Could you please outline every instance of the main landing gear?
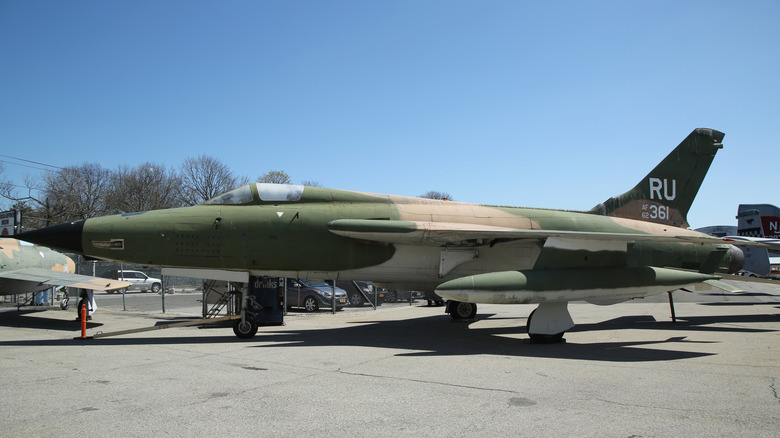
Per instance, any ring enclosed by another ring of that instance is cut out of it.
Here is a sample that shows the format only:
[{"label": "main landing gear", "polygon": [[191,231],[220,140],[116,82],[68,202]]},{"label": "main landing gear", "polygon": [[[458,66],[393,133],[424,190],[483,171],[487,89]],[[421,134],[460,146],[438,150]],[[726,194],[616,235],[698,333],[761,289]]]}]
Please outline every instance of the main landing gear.
[{"label": "main landing gear", "polygon": [[476,316],[477,310],[477,303],[470,303],[455,301],[447,301],[447,306],[445,310],[446,313],[449,313],[454,320],[465,320],[472,319]]},{"label": "main landing gear", "polygon": [[528,317],[526,327],[531,343],[538,344],[561,343],[565,343],[565,339],[563,338],[564,332],[559,333],[550,335],[548,334],[531,333],[531,322],[535,312],[536,312],[536,308]]},{"label": "main landing gear", "polygon": [[541,303],[529,316],[527,320],[527,331],[532,343],[561,343],[566,341],[563,337],[566,330],[572,328],[574,324],[567,308],[568,302],[550,302],[546,303]]},{"label": "main landing gear", "polygon": [[246,318],[234,321],[233,328],[234,334],[239,338],[244,339],[248,339],[254,337],[258,330],[258,324],[254,318]]},{"label": "main landing gear", "polygon": [[284,281],[274,277],[263,277],[250,276],[248,285],[244,283],[240,289],[241,293],[240,301],[237,306],[241,317],[233,323],[234,334],[241,339],[249,339],[255,336],[259,326],[273,326],[284,325],[283,313],[284,305]]},{"label": "main landing gear", "polygon": [[[574,323],[567,309],[568,302],[549,302],[542,303],[529,315],[526,326],[530,338],[532,343],[540,344],[545,343],[561,343],[565,342],[564,335],[565,331],[573,327]],[[450,314],[454,320],[469,320],[475,318],[477,311],[477,304],[457,301],[447,301],[447,306],[445,312]]]}]

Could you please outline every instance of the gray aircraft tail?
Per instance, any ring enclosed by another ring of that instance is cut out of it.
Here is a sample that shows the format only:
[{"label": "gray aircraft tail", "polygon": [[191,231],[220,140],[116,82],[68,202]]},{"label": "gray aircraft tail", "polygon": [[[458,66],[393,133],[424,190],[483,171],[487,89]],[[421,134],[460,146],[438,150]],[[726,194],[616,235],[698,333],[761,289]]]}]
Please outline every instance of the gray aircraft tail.
[{"label": "gray aircraft tail", "polygon": [[[739,204],[737,218],[738,222],[737,231],[738,236],[748,239],[756,239],[762,241],[770,241],[770,239],[780,239],[780,208],[770,204]],[[742,249],[745,254],[745,265],[743,269],[759,276],[766,276],[770,274],[771,268],[770,257],[777,257],[777,250],[768,251],[764,248],[746,248]]]},{"label": "gray aircraft tail", "polygon": [[635,219],[688,228],[687,214],[710,166],[718,150],[722,148],[723,133],[709,128],[697,128],[688,136],[659,164],[632,189],[626,193],[613,197],[591,209],[590,213],[631,219]]},{"label": "gray aircraft tail", "polygon": [[737,217],[738,221],[738,236],[758,237],[780,239],[780,208],[769,204],[739,204]]}]

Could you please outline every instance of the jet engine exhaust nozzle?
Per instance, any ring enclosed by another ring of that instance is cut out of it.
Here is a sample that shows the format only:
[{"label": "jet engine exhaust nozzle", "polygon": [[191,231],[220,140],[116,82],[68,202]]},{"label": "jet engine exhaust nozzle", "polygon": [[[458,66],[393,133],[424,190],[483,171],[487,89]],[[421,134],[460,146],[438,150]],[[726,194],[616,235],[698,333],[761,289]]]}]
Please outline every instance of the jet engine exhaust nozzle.
[{"label": "jet engine exhaust nozzle", "polygon": [[745,255],[742,249],[734,245],[730,245],[729,250],[730,261],[729,262],[728,273],[731,274],[735,273],[739,271],[743,268],[745,261]]}]

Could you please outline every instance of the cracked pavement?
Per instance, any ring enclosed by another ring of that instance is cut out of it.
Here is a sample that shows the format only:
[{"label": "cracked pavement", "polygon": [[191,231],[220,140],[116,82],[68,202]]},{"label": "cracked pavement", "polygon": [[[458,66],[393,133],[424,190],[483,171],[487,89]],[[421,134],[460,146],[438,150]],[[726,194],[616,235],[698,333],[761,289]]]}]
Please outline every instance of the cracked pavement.
[{"label": "cracked pavement", "polygon": [[[524,332],[526,318],[534,306],[481,305],[476,321],[454,322],[440,308],[403,305],[313,315],[289,314],[286,326],[261,328],[254,340],[236,340],[230,328],[178,328],[84,341],[71,339],[79,334],[71,313],[53,309],[32,312],[0,311],[0,362],[4,376],[1,382],[4,436],[72,436],[97,433],[121,436],[259,436],[430,436],[726,436],[775,437],[780,429],[780,402],[777,386],[780,370],[780,287],[763,285],[747,294],[726,296],[690,295],[675,301],[679,322],[670,322],[668,302],[662,299],[636,301],[603,307],[580,303],[569,304],[577,328],[566,334],[567,344],[530,345]],[[103,304],[90,325],[90,333],[143,327],[195,317],[178,308],[164,315],[154,311],[128,312]]]}]

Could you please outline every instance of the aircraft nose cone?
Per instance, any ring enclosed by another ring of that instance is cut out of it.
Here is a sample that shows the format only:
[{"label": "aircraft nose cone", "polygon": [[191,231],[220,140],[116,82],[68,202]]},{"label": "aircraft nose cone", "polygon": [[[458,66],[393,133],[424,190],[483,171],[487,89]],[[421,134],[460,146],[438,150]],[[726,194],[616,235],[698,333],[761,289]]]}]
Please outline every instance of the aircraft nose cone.
[{"label": "aircraft nose cone", "polygon": [[82,233],[85,221],[79,221],[61,224],[21,233],[14,237],[28,242],[68,252],[73,252],[83,254]]}]

